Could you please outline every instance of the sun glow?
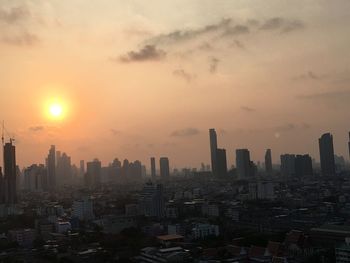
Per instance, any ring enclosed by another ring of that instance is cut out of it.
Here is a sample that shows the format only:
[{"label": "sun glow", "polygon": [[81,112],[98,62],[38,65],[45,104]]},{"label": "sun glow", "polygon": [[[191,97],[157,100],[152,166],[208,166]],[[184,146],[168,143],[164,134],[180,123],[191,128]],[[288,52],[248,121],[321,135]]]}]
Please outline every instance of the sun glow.
[{"label": "sun glow", "polygon": [[55,119],[62,119],[64,114],[64,108],[62,104],[58,102],[52,102],[54,103],[50,103],[48,109],[48,114],[50,118]]}]

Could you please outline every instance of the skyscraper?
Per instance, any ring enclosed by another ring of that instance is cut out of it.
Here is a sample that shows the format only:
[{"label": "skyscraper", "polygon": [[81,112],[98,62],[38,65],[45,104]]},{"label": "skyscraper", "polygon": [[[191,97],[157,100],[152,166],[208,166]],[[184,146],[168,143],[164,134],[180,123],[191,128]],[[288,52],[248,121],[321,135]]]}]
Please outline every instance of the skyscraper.
[{"label": "skyscraper", "polygon": [[350,158],[350,131],[349,133],[349,140],[348,144],[349,156]]},{"label": "skyscraper", "polygon": [[284,176],[294,176],[295,174],[295,155],[293,154],[283,154],[280,156],[281,166],[281,174]]},{"label": "skyscraper", "polygon": [[236,152],[236,163],[238,178],[240,179],[244,179],[250,176],[251,174],[251,167],[250,154],[248,150],[249,149],[237,149]]},{"label": "skyscraper", "polygon": [[17,192],[16,181],[17,173],[16,160],[15,147],[12,143],[12,141],[8,142],[10,143],[5,143],[3,150],[4,156],[4,200],[7,205],[12,205],[16,203],[17,201]]},{"label": "skyscraper", "polygon": [[100,186],[101,182],[101,162],[96,158],[91,162],[87,162],[87,169],[85,181],[87,187],[91,188]]},{"label": "skyscraper", "polygon": [[271,174],[272,172],[272,162],[271,149],[267,149],[265,155],[265,169],[266,173]]},{"label": "skyscraper", "polygon": [[217,174],[219,177],[223,177],[227,176],[227,167],[226,150],[224,149],[217,149],[216,155],[217,161],[216,159],[217,165]]},{"label": "skyscraper", "polygon": [[217,135],[215,129],[209,129],[210,144],[211,160],[211,166],[213,175],[217,175]]},{"label": "skyscraper", "polygon": [[307,154],[303,155],[296,155],[295,160],[295,172],[296,176],[301,177],[309,176],[313,175],[312,160],[312,158]]},{"label": "skyscraper", "polygon": [[55,189],[56,185],[56,152],[55,147],[56,146],[52,145],[49,151],[49,153],[47,159],[47,164],[46,162],[47,169],[48,187],[48,189],[52,190]]},{"label": "skyscraper", "polygon": [[335,162],[334,155],[333,138],[331,134],[329,133],[324,133],[319,139],[320,163],[321,161],[321,171],[323,176],[331,176],[335,175]]},{"label": "skyscraper", "polygon": [[169,159],[166,157],[161,157],[160,160],[160,174],[161,178],[168,178],[170,176]]},{"label": "skyscraper", "polygon": [[156,176],[156,169],[155,158],[153,157],[151,157],[151,177],[154,179]]}]

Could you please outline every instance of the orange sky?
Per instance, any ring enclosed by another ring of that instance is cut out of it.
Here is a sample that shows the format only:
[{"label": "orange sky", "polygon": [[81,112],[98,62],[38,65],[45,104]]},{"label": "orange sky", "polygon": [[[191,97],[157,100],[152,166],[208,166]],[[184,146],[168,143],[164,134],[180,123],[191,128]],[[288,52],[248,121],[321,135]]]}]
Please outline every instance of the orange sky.
[{"label": "orange sky", "polygon": [[[0,116],[17,139],[18,162],[21,166],[43,162],[50,145],[54,143],[59,150],[67,152],[76,164],[81,159],[90,160],[98,156],[105,165],[114,158],[134,160],[138,159],[147,164],[150,156],[169,156],[172,167],[188,166],[198,167],[201,162],[209,163],[208,128],[217,128],[219,146],[226,148],[230,166],[234,161],[234,149],[246,147],[250,149],[254,160],[262,160],[265,148],[272,148],[275,163],[281,153],[308,153],[319,160],[317,139],[324,132],[333,132],[336,152],[348,158],[347,147],[350,111],[349,44],[350,4],[348,0],[331,1],[327,0],[294,1],[274,0],[179,0],[175,1],[153,0],[114,1],[56,0],[50,1],[0,0]],[[53,120],[47,117],[47,102],[51,100],[61,100],[65,106],[66,116],[61,120]]]}]

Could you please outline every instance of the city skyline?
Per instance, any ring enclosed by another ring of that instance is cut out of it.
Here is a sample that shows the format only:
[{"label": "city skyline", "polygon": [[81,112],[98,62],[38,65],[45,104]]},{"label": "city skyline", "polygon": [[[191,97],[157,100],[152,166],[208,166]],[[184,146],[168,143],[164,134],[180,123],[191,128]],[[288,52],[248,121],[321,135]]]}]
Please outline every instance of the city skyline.
[{"label": "city skyline", "polygon": [[[265,149],[271,148],[274,161],[284,152],[307,153],[318,160],[318,136],[329,131],[333,134],[335,154],[349,156],[345,141],[350,127],[348,123],[349,79],[348,29],[350,1],[285,1],[221,0],[213,2],[208,0],[155,1],[148,3],[138,0],[126,3],[118,1],[105,0],[98,4],[76,1],[52,1],[44,3],[30,0],[22,1],[4,0],[0,8],[0,28],[3,33],[0,43],[1,65],[0,87],[3,95],[0,99],[0,117],[17,140],[19,165],[27,166],[42,159],[53,144],[67,152],[75,163],[82,159],[89,160],[98,157],[104,164],[118,156],[147,163],[151,156],[168,156],[175,167],[199,166],[201,162],[210,163],[206,141],[208,128],[215,127],[220,135],[220,144],[225,146],[228,163],[234,163],[234,149],[245,148],[250,150],[252,160],[263,160]],[[52,116],[48,116],[48,107]]]}]

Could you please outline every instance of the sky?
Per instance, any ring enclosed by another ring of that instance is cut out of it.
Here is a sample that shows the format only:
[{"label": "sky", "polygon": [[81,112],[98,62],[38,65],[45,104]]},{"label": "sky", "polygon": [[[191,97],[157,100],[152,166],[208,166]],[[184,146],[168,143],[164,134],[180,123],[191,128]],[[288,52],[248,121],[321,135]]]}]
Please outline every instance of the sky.
[{"label": "sky", "polygon": [[[350,28],[350,0],[176,0],[172,1],[156,0],[97,0],[55,0],[47,1],[25,0],[0,0],[0,119],[4,120],[8,135],[16,138],[17,159],[20,166],[43,163],[51,144],[70,155],[75,164],[81,159],[88,161],[96,157],[106,165],[115,158],[141,161],[148,165],[150,157],[168,156],[172,167],[199,167],[200,163],[210,163],[208,128],[216,128],[218,135],[218,146],[226,149],[229,166],[235,163],[235,148],[249,148],[252,160],[261,161],[267,148],[272,148],[273,162],[278,163],[281,153],[309,153],[318,161],[318,139],[324,132],[331,132],[334,137],[335,152],[348,158],[347,140],[350,129]],[[54,101],[62,104],[64,115],[59,120],[48,116],[48,106]]]}]

